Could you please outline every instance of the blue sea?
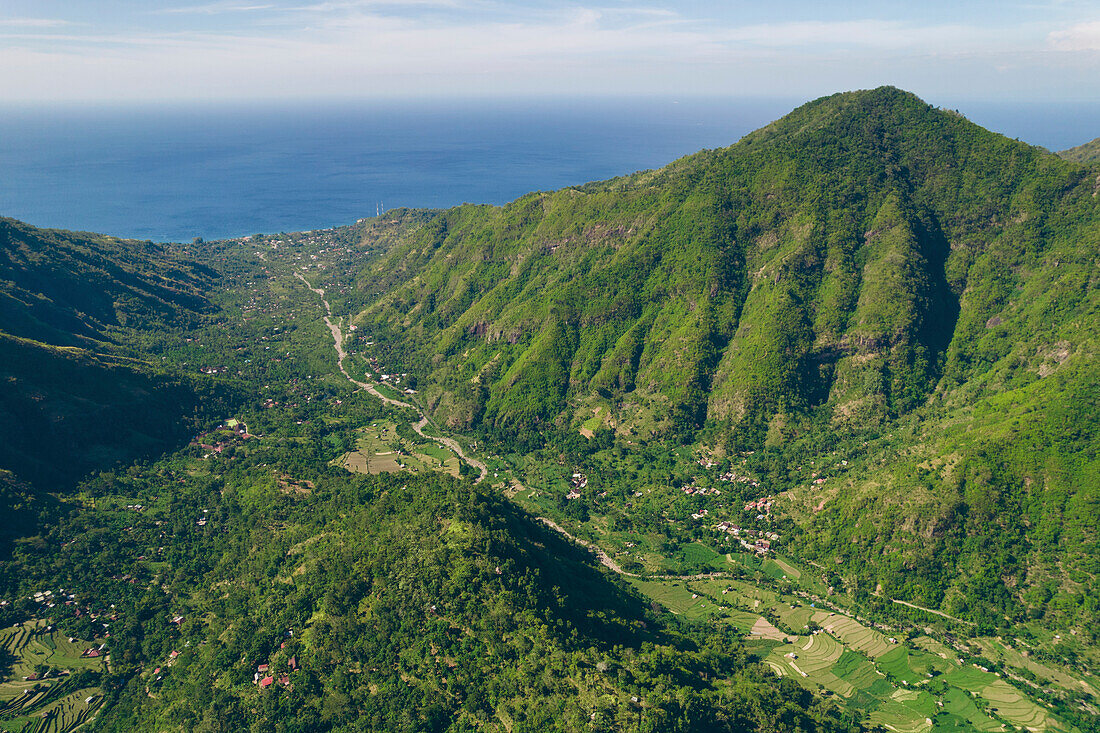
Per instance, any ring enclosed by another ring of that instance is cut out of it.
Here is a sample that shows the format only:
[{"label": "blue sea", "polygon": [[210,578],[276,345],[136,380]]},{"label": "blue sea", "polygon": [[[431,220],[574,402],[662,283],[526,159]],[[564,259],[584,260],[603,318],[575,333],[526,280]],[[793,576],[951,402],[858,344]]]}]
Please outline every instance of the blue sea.
[{"label": "blue sea", "polygon": [[[532,190],[548,190],[657,167],[703,148],[725,147],[805,100],[715,99],[587,99],[583,100],[389,102],[100,107],[93,106],[9,107],[0,110],[0,213],[40,226],[91,231],[162,242],[221,238],[263,232],[298,231],[351,223],[384,207],[447,207],[465,202],[502,204]],[[1100,105],[955,105],[972,120],[1008,135],[1055,150],[1077,145],[1100,135]]]}]

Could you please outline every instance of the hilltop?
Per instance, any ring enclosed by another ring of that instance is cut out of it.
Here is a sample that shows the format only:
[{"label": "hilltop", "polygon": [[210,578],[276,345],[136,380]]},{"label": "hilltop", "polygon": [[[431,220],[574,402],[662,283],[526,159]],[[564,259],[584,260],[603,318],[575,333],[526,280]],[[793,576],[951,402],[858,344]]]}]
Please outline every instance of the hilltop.
[{"label": "hilltop", "polygon": [[[861,594],[883,589],[920,602],[978,614],[994,625],[1006,614],[1055,612],[1050,598],[1065,597],[1065,620],[1095,618],[1095,547],[1097,435],[1094,412],[1071,408],[1096,388],[1100,217],[1095,175],[1046,151],[1002,137],[892,87],[817,99],[727,148],[690,155],[660,170],[522,198],[504,207],[466,206],[442,212],[359,273],[356,283],[366,303],[351,321],[378,342],[371,352],[392,370],[412,373],[424,403],[440,421],[518,451],[570,444],[582,430],[606,429],[624,444],[671,439],[699,446],[720,459],[750,453],[774,493],[786,492],[792,516],[807,532],[799,552],[836,565]],[[860,456],[860,472],[849,471],[845,488],[821,494],[794,469],[839,452]],[[1071,581],[1063,563],[1071,556],[1079,578]]]}]

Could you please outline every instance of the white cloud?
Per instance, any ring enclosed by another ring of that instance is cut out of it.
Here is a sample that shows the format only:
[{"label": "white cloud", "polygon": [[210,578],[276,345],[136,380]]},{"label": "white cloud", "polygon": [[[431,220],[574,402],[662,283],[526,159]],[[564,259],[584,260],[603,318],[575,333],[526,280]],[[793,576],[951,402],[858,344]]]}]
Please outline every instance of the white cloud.
[{"label": "white cloud", "polygon": [[0,67],[19,71],[0,76],[0,98],[74,98],[382,96],[542,93],[742,93],[803,94],[887,83],[957,88],[966,78],[983,79],[1006,63],[1028,68],[1037,77],[1045,67],[1042,52],[1051,46],[1088,44],[1100,36],[1096,23],[1073,26],[1064,38],[1024,23],[1000,28],[873,19],[735,24],[691,18],[672,11],[627,5],[533,9],[487,0],[305,0],[295,7],[265,5],[261,0],[228,0],[171,9],[176,13],[228,14],[219,32],[89,29],[88,34],[33,32],[28,26],[0,36],[22,42],[24,47],[0,48]]},{"label": "white cloud", "polygon": [[1048,35],[1048,40],[1052,48],[1056,50],[1073,52],[1092,51],[1100,51],[1100,21],[1093,21],[1076,24],[1066,29],[1052,32]]},{"label": "white cloud", "polygon": [[61,19],[47,18],[0,18],[0,27],[33,28],[48,28],[66,25],[69,22]]},{"label": "white cloud", "polygon": [[155,12],[159,14],[198,14],[211,15],[227,13],[261,11],[275,8],[270,4],[251,4],[229,1],[231,2],[217,2],[200,5],[166,8]]},{"label": "white cloud", "polygon": [[340,11],[348,11],[362,9],[421,7],[459,8],[464,6],[457,0],[327,0],[306,5],[286,8],[290,11],[326,13]]}]

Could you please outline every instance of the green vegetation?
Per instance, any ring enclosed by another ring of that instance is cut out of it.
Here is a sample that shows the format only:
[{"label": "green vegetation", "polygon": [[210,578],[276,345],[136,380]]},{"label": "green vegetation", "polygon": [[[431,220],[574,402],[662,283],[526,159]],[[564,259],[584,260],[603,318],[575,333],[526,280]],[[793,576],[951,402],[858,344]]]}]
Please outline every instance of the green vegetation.
[{"label": "green vegetation", "polygon": [[0,630],[0,662],[3,666],[5,681],[0,684],[0,729],[44,731],[50,733],[64,733],[75,730],[89,720],[103,703],[103,692],[100,686],[104,671],[103,656],[87,657],[89,650],[99,648],[95,642],[89,643],[67,637],[61,632],[49,628],[42,622],[27,622]]},{"label": "green vegetation", "polygon": [[1090,163],[1100,160],[1100,137],[1089,142],[1076,147],[1064,150],[1056,153],[1061,157],[1067,160],[1080,163]]},{"label": "green vegetation", "polygon": [[[1100,730],[1100,699],[1100,418],[1097,412],[1100,207],[1093,170],[991,133],[893,88],[817,99],[726,149],[700,152],[655,171],[522,198],[506,206],[399,212],[330,230],[165,246],[0,222],[0,423],[10,426],[0,443],[0,631],[51,628],[0,657],[0,728],[131,730],[855,730]],[[74,671],[29,696],[15,689],[47,657]],[[110,660],[81,673],[71,653],[96,641]]]},{"label": "green vegetation", "polygon": [[[796,554],[822,564],[832,563],[854,593],[875,591],[978,621],[986,631],[1033,616],[1066,628],[1097,629],[1097,536],[1085,528],[1100,524],[1096,412],[1071,409],[1097,390],[1098,289],[1092,286],[1100,239],[1100,211],[1092,174],[1045,151],[1003,138],[896,89],[884,88],[817,99],[726,149],[697,153],[656,171],[550,193],[531,194],[501,208],[467,206],[441,212],[360,271],[354,282],[367,304],[352,321],[375,338],[375,358],[414,375],[425,405],[439,422],[476,433],[506,450],[559,452],[584,431],[606,424],[623,446],[667,439],[701,446],[719,461],[753,452],[749,467],[769,492],[797,498],[788,513],[807,533]],[[834,456],[847,461],[842,489],[823,491],[798,465],[829,462]]]}]

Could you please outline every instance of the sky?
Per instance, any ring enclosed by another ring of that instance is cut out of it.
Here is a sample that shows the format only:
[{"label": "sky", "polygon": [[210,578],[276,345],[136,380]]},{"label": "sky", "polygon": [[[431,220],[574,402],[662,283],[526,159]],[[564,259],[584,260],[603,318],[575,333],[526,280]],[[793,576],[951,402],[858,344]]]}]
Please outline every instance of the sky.
[{"label": "sky", "polygon": [[1100,101],[1100,0],[932,0],[824,2],[820,0],[644,0],[579,2],[455,0],[0,0],[0,97],[8,102],[76,102],[266,100],[638,95],[814,97],[838,91],[894,84],[934,101],[1049,102]]}]

